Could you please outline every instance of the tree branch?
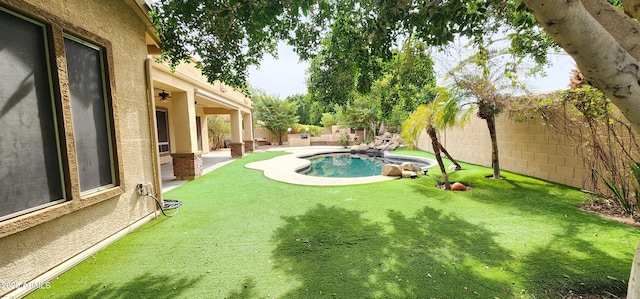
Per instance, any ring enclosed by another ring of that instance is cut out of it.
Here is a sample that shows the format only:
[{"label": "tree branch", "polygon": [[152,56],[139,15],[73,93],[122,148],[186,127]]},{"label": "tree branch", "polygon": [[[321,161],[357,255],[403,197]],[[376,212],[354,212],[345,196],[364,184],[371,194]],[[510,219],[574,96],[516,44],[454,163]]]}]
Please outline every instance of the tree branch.
[{"label": "tree branch", "polygon": [[552,0],[524,0],[525,5],[531,9],[538,22],[565,51],[573,57],[582,73],[615,104],[628,119],[636,132],[640,132],[640,105],[634,95],[640,94],[640,63],[626,51],[586,9],[580,1]]},{"label": "tree branch", "polygon": [[631,17],[636,19],[640,19],[640,0],[621,0],[622,4],[624,8],[624,12]]},{"label": "tree branch", "polygon": [[[637,42],[640,41],[640,24],[634,20],[630,18],[606,1],[600,0],[582,0],[583,5],[593,18],[605,28],[620,44],[632,56],[637,59],[640,59],[640,44]],[[640,2],[640,0],[633,0],[633,2]]]}]

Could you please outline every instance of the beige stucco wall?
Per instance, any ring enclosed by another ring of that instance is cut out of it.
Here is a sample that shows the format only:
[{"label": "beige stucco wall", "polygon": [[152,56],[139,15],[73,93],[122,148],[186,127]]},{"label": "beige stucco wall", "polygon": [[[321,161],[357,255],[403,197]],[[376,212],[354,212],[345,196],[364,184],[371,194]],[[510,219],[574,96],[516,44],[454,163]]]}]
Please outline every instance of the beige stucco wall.
[{"label": "beige stucco wall", "polygon": [[[146,24],[133,9],[128,0],[50,0],[46,1],[34,0],[17,1],[11,0],[0,0],[0,5],[16,8],[24,12],[35,14],[42,12],[71,24],[80,33],[87,32],[111,42],[113,95],[114,99],[118,158],[121,182],[115,197],[109,197],[114,192],[105,192],[105,197],[92,204],[83,203],[84,197],[71,194],[69,202],[0,222],[0,282],[26,282],[155,211],[154,203],[148,198],[138,197],[135,187],[137,183],[154,181],[153,155],[149,114],[146,88],[145,61],[147,55],[145,39]],[[7,293],[7,289],[0,289],[0,295]]]},{"label": "beige stucco wall", "polygon": [[[240,116],[250,120],[252,103],[251,99],[247,97],[240,91],[220,83],[210,84],[200,70],[195,67],[195,63],[184,63],[177,66],[172,70],[167,64],[153,62],[151,75],[154,86],[155,103],[156,107],[167,111],[169,122],[169,141],[171,153],[206,153],[210,151],[207,126],[207,115],[218,115],[229,118],[232,131],[231,140],[235,128],[238,134],[235,142],[242,142],[246,135],[252,141],[252,127],[243,124],[243,120],[233,118]],[[198,149],[195,118],[201,118],[200,128],[202,133],[202,148]],[[161,164],[173,162],[170,154],[164,154],[160,158]],[[170,98],[161,101],[157,96],[160,91],[164,91],[170,94]]]},{"label": "beige stucco wall", "polygon": [[[540,118],[532,118],[518,123],[503,114],[498,117],[496,124],[500,163],[501,169],[531,176],[580,188],[591,189],[588,184],[589,172],[584,170],[582,161],[575,151],[576,145],[567,142],[549,131]],[[474,116],[463,128],[456,128],[448,129],[439,134],[440,141],[447,150],[455,159],[471,163],[491,167],[491,142],[486,122]],[[431,141],[427,134],[423,133],[419,139],[417,148],[432,152]]]}]

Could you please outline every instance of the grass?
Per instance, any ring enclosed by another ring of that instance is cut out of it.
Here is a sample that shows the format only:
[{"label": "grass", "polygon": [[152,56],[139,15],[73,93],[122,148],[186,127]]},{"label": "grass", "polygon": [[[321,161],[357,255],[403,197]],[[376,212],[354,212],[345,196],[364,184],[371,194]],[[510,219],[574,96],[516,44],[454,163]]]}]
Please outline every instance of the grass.
[{"label": "grass", "polygon": [[[604,292],[624,295],[636,245],[640,237],[638,229],[586,213],[575,208],[588,197],[576,189],[506,172],[504,180],[484,179],[491,169],[463,163],[464,170],[451,174],[452,181],[462,181],[475,187],[469,192],[449,192],[436,189],[434,177],[428,176],[355,186],[313,187],[285,184],[265,178],[261,172],[244,168],[244,164],[273,157],[281,153],[254,153],[168,192],[164,197],[182,200],[184,204],[178,215],[172,218],[161,217],[120,240],[51,282],[51,287],[31,294],[30,298],[408,298],[558,298],[571,292],[597,294]],[[407,154],[430,156],[423,152],[403,152]]]}]

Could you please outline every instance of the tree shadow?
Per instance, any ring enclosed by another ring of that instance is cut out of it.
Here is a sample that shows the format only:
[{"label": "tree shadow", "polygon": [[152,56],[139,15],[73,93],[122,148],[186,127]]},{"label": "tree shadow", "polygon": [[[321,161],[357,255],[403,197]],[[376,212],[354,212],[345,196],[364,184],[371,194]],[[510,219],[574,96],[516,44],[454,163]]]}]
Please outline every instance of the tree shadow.
[{"label": "tree shadow", "polygon": [[[95,284],[68,296],[66,294],[64,298],[158,298],[174,298],[190,288],[196,285],[201,278],[193,279],[184,277],[182,278],[176,276],[160,275],[153,275],[149,273],[145,273],[122,285],[113,286],[106,284]],[[56,286],[54,281],[51,286],[53,290]]]},{"label": "tree shadow", "polygon": [[241,287],[239,291],[234,291],[228,294],[225,298],[230,299],[256,298],[258,297],[258,295],[256,291],[256,285],[257,285],[254,279],[252,278],[248,278]]},{"label": "tree shadow", "polygon": [[425,298],[440,297],[452,298],[471,297],[487,298],[500,297],[514,297],[511,282],[491,277],[495,272],[508,271],[509,252],[501,248],[493,239],[495,234],[482,227],[427,207],[411,218],[397,211],[389,211],[390,225],[372,222],[363,217],[361,212],[319,205],[302,216],[284,217],[285,224],[276,231],[274,239],[277,244],[273,254],[276,267],[300,281],[301,286],[282,296],[286,298],[332,297],[351,298],[376,298],[409,297]]},{"label": "tree shadow", "polygon": [[608,293],[623,297],[626,293],[633,252],[623,258],[616,257],[599,249],[593,244],[582,239],[578,235],[578,228],[569,226],[565,228],[563,233],[558,234],[545,245],[537,248],[524,257],[522,273],[527,273],[527,280],[523,281],[526,289],[545,298],[559,298],[570,293],[577,294],[602,295]]}]

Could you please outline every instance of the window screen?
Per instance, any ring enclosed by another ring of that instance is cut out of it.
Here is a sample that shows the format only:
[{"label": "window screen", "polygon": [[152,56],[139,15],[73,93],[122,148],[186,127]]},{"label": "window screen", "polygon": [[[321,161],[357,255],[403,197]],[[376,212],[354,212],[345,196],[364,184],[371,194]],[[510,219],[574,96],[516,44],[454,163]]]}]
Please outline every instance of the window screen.
[{"label": "window screen", "polygon": [[109,112],[105,88],[103,53],[100,48],[74,38],[67,37],[64,42],[66,55],[73,124],[76,146],[81,191],[86,192],[114,185],[114,177],[112,151],[109,124]]},{"label": "window screen", "polygon": [[56,122],[48,65],[47,48],[45,29],[42,25],[9,13],[0,9],[0,74],[0,219],[7,218],[20,212],[25,212],[64,198]]}]

